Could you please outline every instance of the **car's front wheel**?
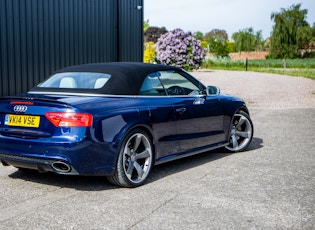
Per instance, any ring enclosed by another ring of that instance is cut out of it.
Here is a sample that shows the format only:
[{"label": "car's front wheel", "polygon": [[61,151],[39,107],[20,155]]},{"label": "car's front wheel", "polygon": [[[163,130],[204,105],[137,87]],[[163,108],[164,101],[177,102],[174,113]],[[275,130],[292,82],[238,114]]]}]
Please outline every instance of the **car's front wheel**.
[{"label": "car's front wheel", "polygon": [[242,151],[246,149],[250,143],[252,139],[254,130],[252,120],[251,122],[250,116],[246,113],[242,111],[238,111],[234,116],[232,122],[232,126],[230,131],[229,140],[229,144],[225,147],[228,151],[233,152],[238,152]]},{"label": "car's front wheel", "polygon": [[126,135],[123,141],[119,150],[119,154],[115,173],[107,178],[109,181],[114,184],[125,187],[135,187],[139,186],[143,184],[147,178],[151,170],[153,163],[153,145],[151,140],[147,133],[140,129],[134,129]]}]

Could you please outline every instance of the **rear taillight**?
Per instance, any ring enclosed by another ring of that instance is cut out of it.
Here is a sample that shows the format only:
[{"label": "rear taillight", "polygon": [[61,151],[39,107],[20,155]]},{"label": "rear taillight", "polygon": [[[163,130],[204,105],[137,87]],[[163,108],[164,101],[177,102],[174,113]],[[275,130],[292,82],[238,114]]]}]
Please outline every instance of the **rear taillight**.
[{"label": "rear taillight", "polygon": [[64,112],[47,112],[45,115],[48,120],[57,127],[90,127],[92,124],[92,116],[93,115],[84,113]]}]

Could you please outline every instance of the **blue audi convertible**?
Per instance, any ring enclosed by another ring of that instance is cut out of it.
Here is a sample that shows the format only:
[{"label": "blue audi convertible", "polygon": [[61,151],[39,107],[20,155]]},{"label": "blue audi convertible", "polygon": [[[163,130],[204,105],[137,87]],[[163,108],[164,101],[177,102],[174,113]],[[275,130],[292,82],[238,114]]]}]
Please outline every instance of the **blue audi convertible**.
[{"label": "blue audi convertible", "polygon": [[67,67],[58,71],[25,94],[0,99],[0,160],[4,166],[11,165],[20,169],[33,169],[42,172],[52,172],[68,175],[92,175],[106,176],[110,182],[118,186],[135,187],[144,183],[154,165],[214,149],[221,148],[231,152],[243,151],[247,148],[253,138],[253,126],[247,107],[241,98],[221,94],[219,88],[212,86],[207,87],[181,68],[171,66],[137,63],[121,63],[105,63],[89,64]]}]

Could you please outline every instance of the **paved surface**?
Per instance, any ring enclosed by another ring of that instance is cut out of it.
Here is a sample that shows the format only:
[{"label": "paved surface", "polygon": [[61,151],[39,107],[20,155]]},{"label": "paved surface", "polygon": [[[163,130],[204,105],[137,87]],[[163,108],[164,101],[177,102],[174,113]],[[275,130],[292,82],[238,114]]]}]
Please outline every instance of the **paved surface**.
[{"label": "paved surface", "polygon": [[249,105],[255,128],[254,139],[248,151],[235,154],[228,154],[218,151],[214,151],[183,159],[155,167],[146,185],[133,189],[118,188],[109,184],[105,179],[97,177],[67,177],[50,174],[42,174],[18,171],[12,167],[0,167],[0,229],[207,229],[315,229],[315,106],[314,101],[315,81],[304,79],[253,73],[243,73],[222,71],[198,72],[193,74],[208,85],[212,84],[220,86],[223,92],[243,96]]},{"label": "paved surface", "polygon": [[221,92],[242,97],[247,103],[249,107],[268,108],[304,108],[315,107],[315,82],[314,80],[298,77],[290,77],[282,75],[249,72],[227,71],[206,71],[199,71],[192,73],[195,77],[203,81],[205,85],[215,85],[220,87]]}]

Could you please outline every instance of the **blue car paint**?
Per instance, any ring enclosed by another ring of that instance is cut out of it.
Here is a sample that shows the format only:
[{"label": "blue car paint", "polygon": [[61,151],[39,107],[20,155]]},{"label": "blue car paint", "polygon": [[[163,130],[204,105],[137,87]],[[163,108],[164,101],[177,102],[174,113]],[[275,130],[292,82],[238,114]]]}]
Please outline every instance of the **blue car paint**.
[{"label": "blue car paint", "polygon": [[[69,163],[73,168],[73,174],[90,175],[109,175],[114,172],[119,148],[119,144],[128,131],[136,127],[143,127],[152,136],[155,147],[155,156],[156,164],[186,156],[227,144],[231,120],[236,110],[244,105],[243,101],[237,98],[223,95],[216,96],[180,97],[121,97],[117,96],[111,97],[86,97],[82,96],[60,97],[60,98],[45,96],[45,100],[33,98],[34,106],[28,106],[28,114],[41,115],[41,130],[52,135],[33,139],[26,138],[22,139],[14,136],[7,136],[5,130],[10,129],[3,124],[5,114],[12,113],[13,105],[8,105],[8,100],[0,100],[0,134],[0,153],[11,154],[22,157],[24,161],[32,161],[32,158],[40,160],[35,164],[44,164],[49,168],[52,161],[61,161]],[[93,113],[93,125],[89,128],[56,128],[42,116],[49,111],[65,111]],[[176,108],[186,107],[186,113],[176,112]],[[204,98],[204,103],[195,105],[194,100]],[[192,127],[196,127],[192,131],[186,132]],[[29,131],[33,128],[21,128]],[[20,159],[20,166],[24,166]],[[201,121],[200,126],[197,121]]]}]

